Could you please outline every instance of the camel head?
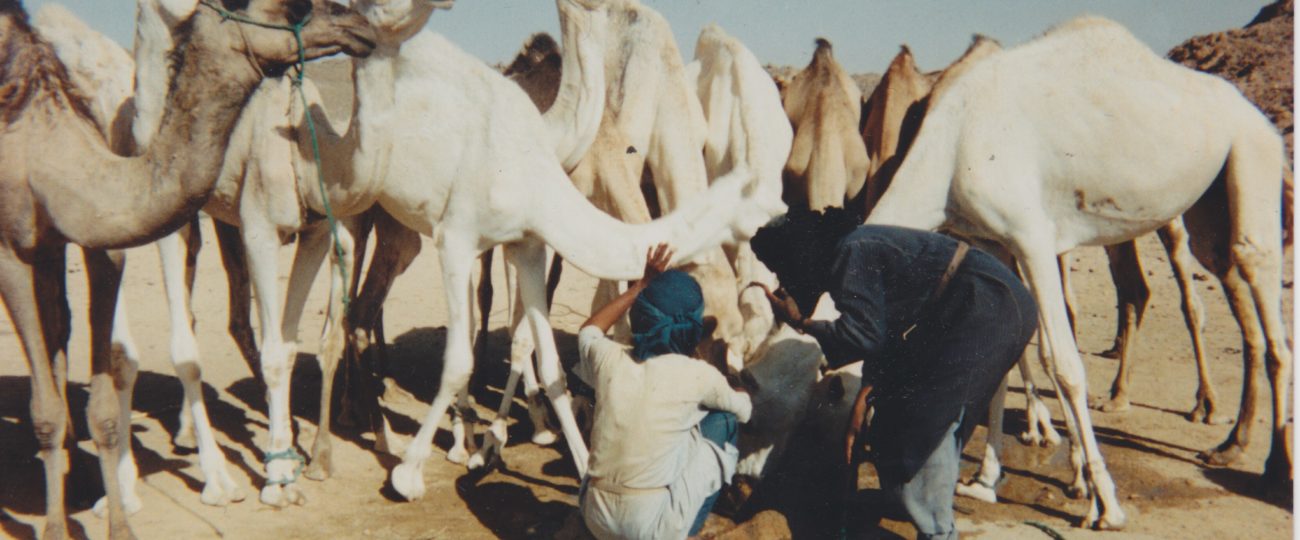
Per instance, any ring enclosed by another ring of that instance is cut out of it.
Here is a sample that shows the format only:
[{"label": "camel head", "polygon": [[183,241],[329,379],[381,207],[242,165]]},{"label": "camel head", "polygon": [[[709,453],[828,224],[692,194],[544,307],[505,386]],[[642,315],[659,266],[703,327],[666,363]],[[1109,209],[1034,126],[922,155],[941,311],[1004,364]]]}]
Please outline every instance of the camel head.
[{"label": "camel head", "polygon": [[532,35],[527,39],[511,64],[503,71],[503,75],[507,77],[517,74],[527,74],[543,64],[552,64],[557,72],[562,61],[558,45],[552,36],[544,32],[539,32]]},{"label": "camel head", "polygon": [[281,72],[299,61],[299,46],[290,27],[300,24],[303,53],[308,60],[343,52],[355,56],[365,56],[373,49],[376,40],[374,31],[361,15],[347,7],[328,0],[200,0],[199,6],[192,17],[177,30],[176,53],[183,54],[187,44],[192,48],[199,42],[194,36],[202,36],[202,48],[211,51],[228,50],[250,59],[259,70],[270,73]]},{"label": "camel head", "polygon": [[423,29],[432,13],[438,9],[449,10],[454,6],[454,0],[354,0],[353,7],[365,16],[378,33],[381,44],[395,48]]}]

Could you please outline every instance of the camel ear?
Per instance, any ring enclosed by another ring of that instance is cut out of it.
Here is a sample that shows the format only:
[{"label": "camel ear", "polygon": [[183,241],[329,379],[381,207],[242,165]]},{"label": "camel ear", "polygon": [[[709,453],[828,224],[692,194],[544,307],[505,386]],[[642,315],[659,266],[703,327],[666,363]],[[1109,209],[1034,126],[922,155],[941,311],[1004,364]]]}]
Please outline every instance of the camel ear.
[{"label": "camel ear", "polygon": [[846,392],[844,387],[843,378],[838,376],[831,376],[832,379],[829,384],[830,384],[828,391],[829,396],[832,403],[840,401],[844,396]]}]

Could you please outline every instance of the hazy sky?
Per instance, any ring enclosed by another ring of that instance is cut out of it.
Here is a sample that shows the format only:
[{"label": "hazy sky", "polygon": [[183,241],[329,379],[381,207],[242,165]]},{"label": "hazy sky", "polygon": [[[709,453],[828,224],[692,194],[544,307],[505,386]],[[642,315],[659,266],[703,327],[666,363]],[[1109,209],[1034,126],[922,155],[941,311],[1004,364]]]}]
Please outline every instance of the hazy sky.
[{"label": "hazy sky", "polygon": [[[973,33],[984,33],[1008,46],[1021,43],[1053,25],[1080,14],[1102,15],[1125,25],[1160,54],[1194,35],[1244,26],[1268,0],[992,0],[966,1],[912,0],[642,0],[668,18],[684,57],[692,57],[696,36],[703,25],[714,21],[747,45],[764,63],[805,65],[811,55],[814,37],[823,36],[833,41],[837,57],[849,72],[882,72],[903,42],[910,46],[921,69],[930,70],[945,66],[965,49]],[[559,34],[555,4],[549,0],[458,0],[454,10],[436,13],[428,25],[490,64],[508,60],[528,35],[539,30]],[[128,0],[60,0],[92,26],[130,48],[133,33],[134,3]],[[32,12],[48,0],[25,0]]]}]

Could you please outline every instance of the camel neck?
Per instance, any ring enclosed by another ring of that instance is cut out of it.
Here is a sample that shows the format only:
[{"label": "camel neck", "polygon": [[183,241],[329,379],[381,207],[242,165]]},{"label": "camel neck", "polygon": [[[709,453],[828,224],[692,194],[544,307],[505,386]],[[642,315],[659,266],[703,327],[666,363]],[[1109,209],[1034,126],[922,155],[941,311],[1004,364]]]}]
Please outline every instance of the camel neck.
[{"label": "camel neck", "polygon": [[556,154],[565,170],[572,171],[586,154],[595,139],[605,107],[605,53],[607,30],[607,16],[604,11],[593,12],[574,5],[570,2],[556,2],[559,10],[562,36],[562,59],[559,91],[551,108],[542,116],[555,144]]},{"label": "camel neck", "polygon": [[174,45],[171,34],[171,25],[167,20],[161,7],[156,0],[142,0],[137,3],[136,28],[133,52],[135,67],[134,117],[132,124],[135,153],[148,147],[159,127],[167,99],[168,74],[170,70],[170,53]]}]

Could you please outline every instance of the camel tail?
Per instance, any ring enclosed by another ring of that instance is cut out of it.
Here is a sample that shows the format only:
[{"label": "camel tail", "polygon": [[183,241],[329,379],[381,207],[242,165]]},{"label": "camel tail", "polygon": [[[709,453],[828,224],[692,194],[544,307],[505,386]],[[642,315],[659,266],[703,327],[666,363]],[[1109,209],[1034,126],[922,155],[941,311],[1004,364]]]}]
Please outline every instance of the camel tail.
[{"label": "camel tail", "polygon": [[553,248],[567,261],[597,279],[628,280],[641,277],[649,247],[666,242],[674,250],[673,267],[685,263],[724,243],[734,243],[747,240],[772,217],[784,211],[784,206],[773,208],[741,194],[753,175],[746,168],[739,168],[719,179],[707,190],[688,199],[678,209],[659,219],[643,225],[632,225],[619,221],[597,209],[563,176],[541,182],[532,203],[535,215],[529,224],[530,232]]}]

